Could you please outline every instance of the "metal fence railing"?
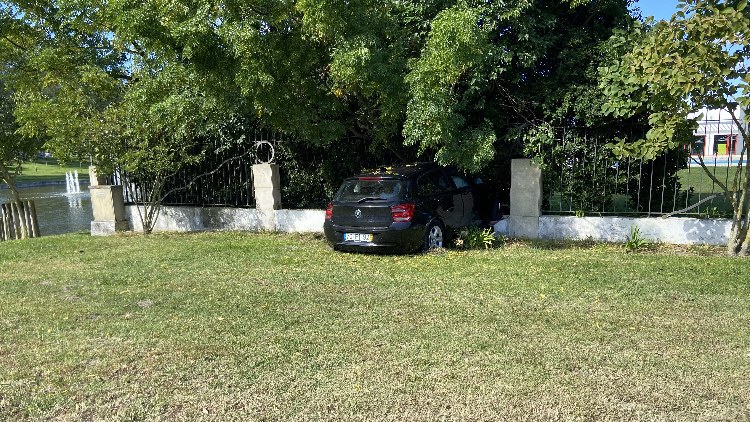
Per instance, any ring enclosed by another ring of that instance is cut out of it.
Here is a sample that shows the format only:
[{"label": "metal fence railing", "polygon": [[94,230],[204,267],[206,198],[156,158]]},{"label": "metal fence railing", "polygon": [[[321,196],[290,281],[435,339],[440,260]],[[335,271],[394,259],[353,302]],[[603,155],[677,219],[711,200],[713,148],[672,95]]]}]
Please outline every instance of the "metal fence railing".
[{"label": "metal fence railing", "polygon": [[[580,138],[564,139],[550,151],[540,152],[543,164],[544,180],[543,214],[572,215],[655,216],[671,215],[699,217],[703,218],[728,217],[732,215],[731,203],[717,184],[699,164],[699,157],[691,154],[689,147],[676,149],[652,160],[617,158],[604,141],[588,138],[583,143]],[[713,155],[702,157],[708,170],[720,181],[731,187],[740,157],[728,155]]]},{"label": "metal fence railing", "polygon": [[[263,131],[256,131],[242,143],[225,144],[218,141],[214,142],[206,148],[204,158],[197,164],[187,166],[168,176],[162,190],[164,197],[161,205],[255,207],[255,200],[253,192],[252,165],[263,162],[272,162],[275,158],[275,146],[284,139],[280,134]],[[124,203],[131,205],[148,198],[153,186],[153,174],[134,174],[121,170],[116,170],[109,183],[123,186]]]}]

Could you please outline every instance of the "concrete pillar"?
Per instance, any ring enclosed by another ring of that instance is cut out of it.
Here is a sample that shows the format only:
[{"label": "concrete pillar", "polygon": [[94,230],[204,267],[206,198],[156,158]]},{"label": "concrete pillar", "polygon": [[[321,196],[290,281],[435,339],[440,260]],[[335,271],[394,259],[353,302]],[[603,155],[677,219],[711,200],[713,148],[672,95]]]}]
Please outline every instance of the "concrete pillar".
[{"label": "concrete pillar", "polygon": [[511,237],[532,239],[539,238],[539,219],[541,215],[542,197],[542,176],[541,169],[529,159],[513,159],[511,166],[510,216],[508,223],[508,233]]},{"label": "concrete pillar", "polygon": [[107,176],[98,171],[98,169],[94,166],[88,166],[89,179],[90,183],[89,181],[90,186],[101,186],[106,185]]},{"label": "concrete pillar", "polygon": [[277,164],[258,164],[252,166],[252,170],[256,210],[260,213],[262,230],[272,231],[276,231],[276,220],[275,211],[281,208],[281,188],[279,172],[279,168]]},{"label": "concrete pillar", "polygon": [[123,186],[104,185],[106,182],[106,177],[97,172],[93,166],[89,168],[90,183],[93,183],[89,187],[94,220],[91,224],[91,236],[105,236],[114,234],[115,232],[128,231],[128,226],[125,211],[123,192]]}]

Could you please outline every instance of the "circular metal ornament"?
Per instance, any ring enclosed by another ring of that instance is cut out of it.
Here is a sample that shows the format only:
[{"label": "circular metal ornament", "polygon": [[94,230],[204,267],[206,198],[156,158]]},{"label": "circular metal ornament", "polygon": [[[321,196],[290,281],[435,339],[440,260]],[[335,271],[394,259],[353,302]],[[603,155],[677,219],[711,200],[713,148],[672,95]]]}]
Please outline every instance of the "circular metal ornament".
[{"label": "circular metal ornament", "polygon": [[255,141],[255,164],[269,164],[274,162],[275,156],[275,150],[273,144],[269,141]]}]

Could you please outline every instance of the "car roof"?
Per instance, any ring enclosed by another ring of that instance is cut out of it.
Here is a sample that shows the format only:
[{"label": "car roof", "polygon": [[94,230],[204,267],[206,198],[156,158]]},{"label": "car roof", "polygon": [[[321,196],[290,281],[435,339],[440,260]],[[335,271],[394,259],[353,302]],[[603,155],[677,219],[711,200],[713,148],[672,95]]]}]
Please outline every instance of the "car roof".
[{"label": "car roof", "polygon": [[383,166],[373,169],[368,169],[353,177],[355,178],[362,177],[386,177],[401,178],[403,179],[412,177],[436,168],[440,168],[439,164],[427,162],[416,162],[418,163],[398,164],[387,166]]}]

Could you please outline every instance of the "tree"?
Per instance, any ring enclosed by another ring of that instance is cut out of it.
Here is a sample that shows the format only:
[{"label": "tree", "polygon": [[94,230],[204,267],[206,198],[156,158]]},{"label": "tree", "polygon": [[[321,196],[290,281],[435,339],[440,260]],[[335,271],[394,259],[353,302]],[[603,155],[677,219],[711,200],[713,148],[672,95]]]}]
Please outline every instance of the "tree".
[{"label": "tree", "polygon": [[37,150],[38,144],[34,139],[24,138],[17,133],[18,127],[13,115],[14,105],[12,94],[5,88],[4,83],[0,79],[0,179],[8,185],[13,201],[20,204],[21,198],[15,183],[15,178],[24,159],[34,154]]},{"label": "tree", "polygon": [[[625,53],[620,58],[601,68],[602,80],[601,86],[608,99],[602,111],[615,117],[627,117],[637,113],[647,112],[650,128],[644,138],[631,142],[620,140],[614,146],[618,154],[652,159],[661,152],[692,141],[690,134],[700,116],[688,120],[688,115],[704,107],[727,110],[746,142],[741,154],[744,158],[738,165],[738,170],[732,184],[726,184],[716,178],[700,158],[700,164],[708,175],[723,191],[733,206],[732,228],[727,248],[728,254],[746,256],[750,251],[749,211],[750,207],[750,173],[745,168],[750,158],[748,147],[748,112],[750,108],[750,78],[747,67],[750,62],[750,11],[745,0],[689,0],[680,4],[681,9],[669,20],[637,27],[633,33],[617,35],[615,39]],[[745,119],[740,121],[740,109],[744,111]]]},{"label": "tree", "polygon": [[160,14],[170,5],[134,4],[128,1],[104,3],[83,0],[67,2],[50,0],[43,2],[2,2],[2,18],[9,23],[0,30],[0,36],[8,42],[16,61],[7,71],[8,78],[15,91],[17,132],[29,138],[45,137],[47,149],[64,159],[76,154],[91,155],[98,166],[105,170],[120,169],[144,183],[144,195],[136,197],[145,234],[153,229],[164,192],[165,179],[182,167],[200,159],[202,155],[200,140],[218,127],[220,122],[234,110],[225,99],[221,78],[210,83],[211,71],[221,66],[220,52],[212,49],[215,32],[204,30],[211,19],[201,20],[202,26],[195,26],[194,15],[204,18],[199,9],[171,8],[169,13]]},{"label": "tree", "polygon": [[411,62],[407,80],[410,95],[404,129],[406,144],[418,146],[421,151],[432,151],[439,162],[455,164],[465,169],[476,171],[486,166],[511,143],[540,126],[595,126],[605,120],[591,105],[602,100],[596,88],[598,77],[596,70],[604,55],[601,50],[615,30],[627,28],[632,21],[627,9],[628,2],[621,0],[590,1],[584,0],[557,1],[536,0],[513,2],[459,1],[439,12],[432,22],[425,46],[419,58]]},{"label": "tree", "polygon": [[0,31],[0,84],[0,179],[8,185],[13,200],[20,208],[21,198],[14,179],[20,170],[23,160],[36,153],[40,144],[37,137],[24,137],[19,134],[19,126],[14,113],[17,107],[13,90],[8,84],[9,75],[18,67],[21,56],[18,46],[26,40],[24,32],[12,32],[6,29],[14,26],[10,14],[4,8],[0,8],[0,24],[4,29]]},{"label": "tree", "polygon": [[[6,183],[11,194],[11,199],[17,210],[23,211],[25,207],[16,183],[16,176],[20,173],[22,162],[37,152],[40,145],[35,139],[22,137],[18,134],[16,121],[13,115],[14,105],[12,93],[6,89],[2,79],[0,79],[0,181]],[[30,236],[29,229],[26,224],[19,224],[21,238],[26,238]]]}]

